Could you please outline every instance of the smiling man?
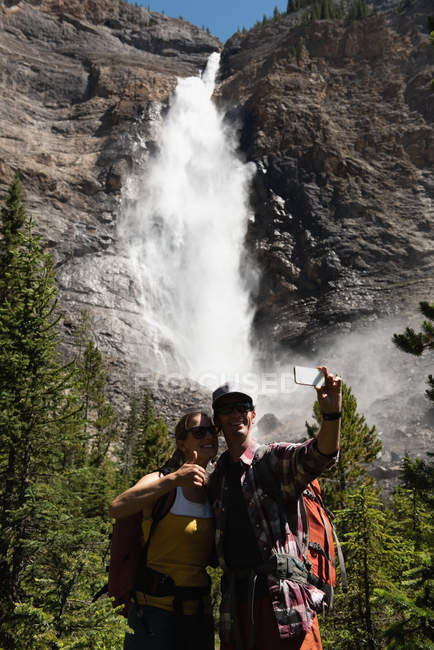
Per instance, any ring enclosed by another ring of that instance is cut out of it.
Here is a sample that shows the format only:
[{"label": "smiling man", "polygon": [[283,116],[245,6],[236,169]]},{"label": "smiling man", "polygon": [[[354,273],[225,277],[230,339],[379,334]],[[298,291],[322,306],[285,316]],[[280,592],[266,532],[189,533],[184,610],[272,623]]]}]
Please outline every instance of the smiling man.
[{"label": "smiling man", "polygon": [[[323,420],[317,436],[302,444],[274,443],[268,445],[264,456],[280,485],[282,497],[286,505],[285,513],[279,512],[279,506],[256,482],[253,468],[259,444],[253,439],[253,426],[256,415],[252,397],[242,389],[225,384],[213,392],[214,420],[224,434],[229,449],[220,457],[210,483],[210,490],[216,521],[216,544],[219,563],[223,570],[220,622],[221,650],[264,650],[285,649],[318,650],[322,648],[316,614],[322,610],[324,593],[304,578],[309,569],[305,567],[298,537],[292,530],[303,530],[297,507],[298,499],[308,484],[336,461],[339,445],[342,401],[342,379],[329,374],[326,367],[320,367],[325,376],[325,386],[316,389]],[[276,576],[271,568],[277,556],[292,567],[294,560],[301,568],[297,575],[288,568],[288,574]],[[287,513],[293,524],[282,527],[282,515],[286,519]]]}]

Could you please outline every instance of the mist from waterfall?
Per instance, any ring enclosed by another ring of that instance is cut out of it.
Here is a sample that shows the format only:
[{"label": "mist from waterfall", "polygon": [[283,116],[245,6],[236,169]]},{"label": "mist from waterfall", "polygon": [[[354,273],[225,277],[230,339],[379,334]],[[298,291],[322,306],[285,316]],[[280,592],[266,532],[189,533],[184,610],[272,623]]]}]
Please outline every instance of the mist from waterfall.
[{"label": "mist from waterfall", "polygon": [[237,138],[212,100],[220,54],[213,53],[202,76],[179,79],[161,128],[157,154],[148,161],[146,172],[140,182],[140,201],[129,212],[124,228],[128,228],[129,252],[136,280],[141,286],[144,316],[151,338],[166,372],[171,370],[166,350],[171,348],[179,365],[189,377],[215,386],[219,378],[248,372],[251,362],[249,339],[252,311],[249,306],[248,289],[240,274],[240,264],[244,262],[244,240],[249,213],[249,186],[254,166],[241,161],[237,153]]}]

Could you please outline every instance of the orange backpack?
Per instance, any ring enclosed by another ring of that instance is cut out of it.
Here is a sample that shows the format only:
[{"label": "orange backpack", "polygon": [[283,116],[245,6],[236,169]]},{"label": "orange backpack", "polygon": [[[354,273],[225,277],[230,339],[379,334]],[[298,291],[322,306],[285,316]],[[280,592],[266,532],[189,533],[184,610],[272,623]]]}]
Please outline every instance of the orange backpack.
[{"label": "orange backpack", "polygon": [[333,589],[336,583],[335,544],[341,571],[342,588],[345,593],[348,589],[347,577],[344,560],[340,544],[332,521],[333,515],[326,507],[323,502],[318,481],[314,480],[303,493],[300,503],[300,509],[303,522],[303,529],[306,533],[306,543],[307,547],[306,556],[311,565],[313,574],[317,576],[324,586],[320,587],[325,591],[327,604],[331,609],[333,602]]},{"label": "orange backpack", "polygon": [[[340,566],[342,586],[344,592],[348,591],[348,584],[344,560],[340,544],[332,522],[333,514],[324,506],[318,481],[314,480],[308,486],[298,501],[297,508],[303,524],[303,545],[299,548],[309,572],[316,577],[314,584],[325,593],[325,604],[332,609],[334,588],[336,583],[335,544]],[[278,504],[281,516],[285,514],[291,530],[296,531],[296,523],[294,519],[294,512],[289,512],[282,495],[280,483],[278,483],[275,474],[269,464],[267,451],[268,445],[262,445],[256,450],[253,466],[255,478],[260,486]]]}]

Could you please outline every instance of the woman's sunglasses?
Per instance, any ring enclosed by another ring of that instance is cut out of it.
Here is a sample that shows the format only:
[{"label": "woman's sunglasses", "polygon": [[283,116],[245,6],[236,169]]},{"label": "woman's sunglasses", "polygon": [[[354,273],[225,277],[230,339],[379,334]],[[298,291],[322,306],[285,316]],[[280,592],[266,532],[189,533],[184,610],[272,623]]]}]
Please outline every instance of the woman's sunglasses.
[{"label": "woman's sunglasses", "polygon": [[186,433],[191,432],[194,438],[198,440],[205,438],[207,434],[218,435],[218,428],[214,426],[196,426],[187,430]]}]

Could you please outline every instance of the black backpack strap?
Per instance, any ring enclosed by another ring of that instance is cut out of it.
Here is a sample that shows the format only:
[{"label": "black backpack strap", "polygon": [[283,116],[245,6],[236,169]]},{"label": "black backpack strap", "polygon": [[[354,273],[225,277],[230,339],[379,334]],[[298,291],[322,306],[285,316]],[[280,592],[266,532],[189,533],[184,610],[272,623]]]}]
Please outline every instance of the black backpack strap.
[{"label": "black backpack strap", "polygon": [[[137,573],[136,582],[136,586],[140,591],[139,586],[145,583],[145,577],[147,565],[147,556],[150,543],[152,537],[158,524],[170,510],[176,498],[176,487],[160,497],[154,505],[151,513],[152,521],[148,537],[144,545],[143,551]],[[158,470],[160,474],[165,475],[171,472],[164,467]]]},{"label": "black backpack strap", "polygon": [[151,515],[152,521],[148,537],[145,543],[143,554],[143,562],[146,564],[149,545],[153,534],[158,524],[170,510],[176,498],[176,488],[161,496],[154,505]]},{"label": "black backpack strap", "polygon": [[[303,496],[301,496],[298,500],[297,508],[301,518],[302,522],[302,531],[303,539],[302,546],[303,556],[306,556],[309,546],[309,522],[306,508]],[[298,536],[295,537],[298,539]]]}]

